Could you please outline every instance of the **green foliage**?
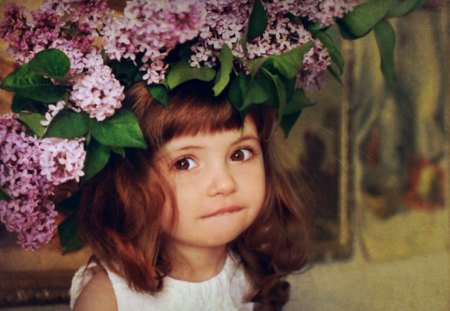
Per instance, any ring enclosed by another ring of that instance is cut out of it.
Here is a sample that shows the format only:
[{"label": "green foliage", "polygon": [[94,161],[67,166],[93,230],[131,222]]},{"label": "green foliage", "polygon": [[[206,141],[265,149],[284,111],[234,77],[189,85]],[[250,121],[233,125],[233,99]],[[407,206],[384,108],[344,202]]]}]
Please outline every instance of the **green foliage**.
[{"label": "green foliage", "polygon": [[87,149],[87,156],[84,165],[84,170],[85,174],[82,179],[83,182],[87,181],[104,168],[108,161],[110,156],[110,148],[107,147],[98,143],[94,140],[91,140]]},{"label": "green foliage", "polygon": [[391,9],[388,13],[386,17],[390,18],[391,17],[398,17],[403,16],[409,13],[425,4],[427,0],[392,0],[392,4]]},{"label": "green foliage", "polygon": [[113,61],[109,62],[108,64],[111,68],[115,77],[120,81],[122,85],[128,87],[141,80],[142,78],[142,74],[137,67],[132,61],[128,60],[122,60],[121,62]]},{"label": "green foliage", "polygon": [[151,84],[153,85],[148,85],[146,86],[152,97],[161,103],[164,107],[169,108],[169,102],[168,104],[169,96],[169,92],[168,88],[164,85],[160,84]]},{"label": "green foliage", "polygon": [[65,220],[58,225],[58,233],[60,241],[60,245],[63,249],[65,254],[66,253],[82,248],[83,244],[78,237],[77,224],[76,218],[75,214],[71,214],[73,215],[68,216]]},{"label": "green foliage", "polygon": [[1,188],[0,189],[0,200],[3,200],[8,201],[10,198],[8,194]]},{"label": "green foliage", "polygon": [[22,97],[46,103],[56,102],[63,99],[67,94],[66,89],[62,86],[55,86],[51,80],[35,73],[36,72],[31,71],[28,64],[24,64],[6,77],[0,85],[0,88],[5,89],[6,91],[18,93]]},{"label": "green foliage", "polygon": [[78,113],[71,111],[65,110],[58,113],[54,118],[48,127],[45,136],[48,137],[74,138],[84,136],[88,131],[88,120],[89,118],[87,114],[83,112]]},{"label": "green foliage", "polygon": [[341,34],[343,38],[353,40],[365,36],[373,30],[377,41],[381,59],[381,70],[385,78],[388,85],[392,86],[394,83],[394,59],[395,37],[395,32],[388,20],[389,18],[403,16],[418,8],[424,4],[427,0],[368,0],[355,7],[353,11],[348,13],[345,17],[337,21]]},{"label": "green foliage", "polygon": [[40,112],[44,113],[47,109],[45,108],[45,104],[41,103],[37,101],[26,98],[23,97],[18,94],[15,94],[12,100],[11,107],[12,112],[17,113],[19,113],[23,111],[36,112]]},{"label": "green foliage", "polygon": [[19,121],[24,124],[36,135],[41,138],[44,136],[46,128],[40,123],[41,121],[46,120],[44,116],[38,113],[33,113],[21,112],[19,115]]},{"label": "green foliage", "polygon": [[166,81],[169,88],[173,89],[179,85],[190,80],[194,80],[209,81],[213,80],[216,74],[215,70],[211,68],[207,67],[195,68],[190,66],[185,60],[181,60],[173,66],[169,68],[166,77]]},{"label": "green foliage", "polygon": [[395,31],[387,20],[385,20],[376,25],[374,29],[376,40],[379,48],[381,59],[381,70],[389,86],[393,86],[394,82],[394,60],[395,38]]},{"label": "green foliage", "polygon": [[268,19],[267,14],[260,0],[255,0],[250,16],[247,28],[246,35],[246,41],[248,42],[262,35],[267,27]]},{"label": "green foliage", "polygon": [[29,63],[29,70],[38,75],[57,79],[62,78],[66,75],[70,68],[70,61],[64,52],[57,49],[48,49],[40,52],[35,55],[33,59]]},{"label": "green foliage", "polygon": [[124,147],[145,148],[147,147],[137,120],[135,116],[131,111],[125,110],[118,110],[113,116],[100,122],[95,119],[89,118],[89,124],[90,132],[95,139],[102,144],[108,146]]},{"label": "green foliage", "polygon": [[344,18],[338,21],[339,25],[346,30],[349,34],[355,38],[358,38],[364,36],[368,33],[387,15],[390,10],[392,6],[392,0],[368,0],[355,7],[354,10],[346,14]]},{"label": "green foliage", "polygon": [[232,71],[233,67],[233,57],[231,49],[229,48],[227,44],[224,44],[220,53],[219,56],[220,69],[219,70],[216,77],[213,89],[214,95],[217,96],[226,88],[230,80],[230,75]]}]

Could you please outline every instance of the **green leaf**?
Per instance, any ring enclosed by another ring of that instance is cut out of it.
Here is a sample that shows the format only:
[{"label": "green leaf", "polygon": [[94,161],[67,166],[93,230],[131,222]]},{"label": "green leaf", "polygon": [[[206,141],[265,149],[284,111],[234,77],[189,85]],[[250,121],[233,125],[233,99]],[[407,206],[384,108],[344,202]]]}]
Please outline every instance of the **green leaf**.
[{"label": "green leaf", "polygon": [[380,54],[381,58],[381,70],[388,84],[388,85],[392,86],[394,83],[394,62],[395,36],[395,32],[393,28],[387,20],[386,20],[379,23],[374,29],[374,31]]},{"label": "green leaf", "polygon": [[282,75],[289,79],[294,78],[297,74],[301,66],[303,59],[303,55],[311,49],[314,43],[310,41],[296,48],[290,50],[280,55],[276,55],[258,59],[252,60],[249,64],[249,70],[252,77],[256,75],[262,67],[272,64]]},{"label": "green leaf", "polygon": [[330,35],[325,32],[318,32],[317,31],[316,36],[318,38],[328,51],[329,54],[332,60],[336,65],[338,69],[340,76],[343,72],[344,64],[344,60],[342,55],[337,47],[333,41]]},{"label": "green leaf", "polygon": [[71,214],[73,215],[68,216],[65,220],[58,225],[58,231],[60,242],[60,244],[64,251],[65,254],[69,252],[74,251],[83,247],[83,244],[78,237],[77,222],[75,214]]},{"label": "green leaf", "polygon": [[343,19],[337,20],[338,25],[343,28],[352,36],[356,37],[356,38],[364,36],[372,30],[390,11],[393,5],[392,0],[369,0],[356,6],[353,11],[346,14]]},{"label": "green leaf", "polygon": [[246,75],[241,73],[232,81],[228,95],[230,101],[232,105],[236,110],[240,111],[244,101],[245,93],[248,88],[250,84],[251,79],[250,77]]},{"label": "green leaf", "polygon": [[23,123],[35,134],[39,137],[41,138],[44,136],[46,129],[40,122],[44,120],[45,120],[45,116],[42,115],[38,113],[29,113],[23,112],[19,114],[19,120]]},{"label": "green leaf", "polygon": [[115,61],[108,62],[108,64],[111,68],[115,77],[121,82],[121,84],[128,87],[142,79],[142,72],[140,72],[138,68],[132,61],[128,60],[123,60],[119,62]]},{"label": "green leaf", "polygon": [[50,137],[74,138],[84,136],[88,131],[88,120],[89,118],[85,112],[77,113],[72,111],[64,110],[58,113],[53,119],[47,129],[45,136]]},{"label": "green leaf", "polygon": [[303,109],[311,106],[315,104],[306,96],[306,94],[303,89],[296,89],[291,97],[288,101],[286,105],[280,108],[279,114],[279,120],[280,126],[283,131],[286,137],[287,136],[298,119]]},{"label": "green leaf", "polygon": [[273,84],[275,88],[276,92],[276,106],[278,106],[280,112],[283,110],[285,105],[286,105],[286,91],[285,86],[282,80],[278,75],[270,73],[268,70],[264,70],[264,74],[268,77],[269,77]]},{"label": "green leaf", "polygon": [[46,103],[56,102],[63,99],[67,93],[66,89],[62,86],[54,86],[51,80],[38,75],[30,71],[28,64],[24,64],[4,79],[0,85],[0,87],[10,92],[14,92],[18,94],[22,97],[31,99]]},{"label": "green leaf", "polygon": [[107,163],[109,159],[110,155],[110,148],[106,146],[102,145],[98,143],[94,140],[92,140],[87,149],[87,155],[84,166],[83,171],[84,169],[85,174],[82,179],[83,182],[88,180],[96,174],[102,170]]},{"label": "green leaf", "polygon": [[303,59],[303,55],[311,49],[314,43],[310,41],[296,48],[290,50],[280,55],[272,56],[273,64],[274,66],[280,73],[282,75],[288,79],[292,79],[296,77],[297,74],[300,69]]},{"label": "green leaf", "polygon": [[119,147],[125,147],[146,148],[147,146],[135,115],[130,111],[122,109],[117,111],[115,115],[100,122],[92,118],[89,119],[89,126],[93,137],[99,142],[104,145]]},{"label": "green leaf", "polygon": [[44,76],[57,79],[62,77],[69,71],[70,67],[70,61],[64,52],[57,49],[48,49],[37,53],[29,63],[29,67],[30,71],[38,75]]},{"label": "green leaf", "polygon": [[328,71],[335,80],[341,85],[343,85],[343,82],[341,78],[341,73],[336,71],[332,66],[329,66],[327,69]]},{"label": "green leaf", "polygon": [[393,4],[391,10],[389,11],[387,16],[388,18],[393,17],[399,17],[405,15],[418,8],[425,4],[428,0],[392,0]]},{"label": "green leaf", "polygon": [[126,154],[125,148],[123,147],[115,147],[111,146],[110,149],[112,152],[116,154],[121,156],[121,157],[125,158]]},{"label": "green leaf", "polygon": [[246,41],[249,42],[257,37],[261,36],[264,32],[267,26],[268,18],[265,10],[260,0],[255,0],[250,16],[247,30],[246,35]]},{"label": "green leaf", "polygon": [[228,45],[224,44],[221,51],[219,55],[220,68],[217,74],[213,89],[215,97],[217,96],[225,89],[228,84],[230,80],[230,73],[232,72],[233,64],[233,57],[232,52]]},{"label": "green leaf", "polygon": [[269,97],[266,91],[261,84],[260,84],[258,79],[252,79],[248,87],[245,91],[244,99],[242,105],[239,109],[240,111],[244,111],[254,104],[261,104],[266,102],[269,98]]},{"label": "green leaf", "polygon": [[10,198],[8,194],[2,189],[0,187],[0,200],[4,200],[6,201],[10,200]]},{"label": "green leaf", "polygon": [[153,98],[160,102],[164,107],[169,108],[169,102],[168,104],[169,96],[169,91],[165,85],[159,84],[153,84],[151,85],[147,85],[147,88]]},{"label": "green leaf", "polygon": [[[11,111],[15,113],[19,113],[22,111],[38,112],[36,111],[41,110],[43,109],[38,109],[44,107],[42,103],[26,98],[19,96],[21,95],[15,94],[12,100],[11,109]],[[46,108],[45,111],[47,110]]]},{"label": "green leaf", "polygon": [[170,89],[173,89],[179,85],[187,81],[192,80],[210,81],[214,78],[216,73],[214,69],[208,67],[204,67],[196,68],[192,67],[184,60],[182,60],[169,69],[166,79],[168,85]]}]

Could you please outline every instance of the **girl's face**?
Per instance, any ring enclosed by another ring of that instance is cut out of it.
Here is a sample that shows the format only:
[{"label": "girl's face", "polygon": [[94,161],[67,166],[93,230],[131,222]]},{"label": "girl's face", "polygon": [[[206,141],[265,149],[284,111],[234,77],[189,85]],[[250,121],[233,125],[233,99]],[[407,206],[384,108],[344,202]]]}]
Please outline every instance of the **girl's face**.
[{"label": "girl's face", "polygon": [[172,186],[176,201],[177,215],[174,226],[171,226],[172,210],[169,201],[164,208],[162,225],[172,243],[177,248],[187,247],[192,249],[203,248],[215,248],[224,246],[235,238],[251,225],[260,212],[265,196],[265,174],[263,157],[257,131],[253,122],[247,117],[243,129],[229,130],[207,134],[200,133],[194,136],[188,135],[175,138],[165,144],[158,154],[156,164]]}]

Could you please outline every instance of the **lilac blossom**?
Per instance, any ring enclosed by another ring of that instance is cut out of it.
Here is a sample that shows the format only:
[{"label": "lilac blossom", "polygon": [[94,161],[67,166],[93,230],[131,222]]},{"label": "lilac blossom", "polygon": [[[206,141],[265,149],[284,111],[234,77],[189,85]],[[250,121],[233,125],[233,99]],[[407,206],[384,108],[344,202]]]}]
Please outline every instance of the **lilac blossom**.
[{"label": "lilac blossom", "polygon": [[358,4],[359,0],[300,0],[299,3],[298,8],[300,8],[300,15],[308,17],[310,21],[316,22],[320,22],[323,26],[327,26],[333,23],[335,18],[342,18],[346,13],[350,11]]},{"label": "lilac blossom", "polygon": [[149,83],[158,83],[164,79],[167,66],[163,61],[178,43],[183,43],[196,37],[201,30],[206,27],[204,23],[206,14],[203,1],[193,0],[184,1],[178,0],[149,2],[142,0],[132,0],[127,2],[123,15],[114,22],[106,26],[104,31],[105,41],[105,50],[109,58],[115,60],[127,59],[135,61],[139,55],[143,64],[141,70],[145,72],[143,78]]},{"label": "lilac blossom", "polygon": [[99,122],[113,115],[117,109],[122,108],[122,101],[125,97],[124,92],[124,88],[114,76],[110,67],[99,63],[101,59],[100,60],[94,56],[90,61],[86,63],[86,67],[91,66],[87,73],[79,76],[74,79],[74,83],[72,91],[70,95],[70,100],[73,101],[75,107],[87,112],[91,118],[96,118]]},{"label": "lilac blossom", "polygon": [[70,50],[76,50],[86,54],[94,44],[94,39],[101,34],[104,24],[110,21],[112,13],[108,10],[106,1],[102,0],[49,0],[44,2],[39,11],[28,12],[25,8],[12,4],[7,4],[4,14],[4,18],[0,25],[0,37],[9,44],[7,51],[17,62],[21,64],[31,60],[35,54],[45,49],[53,47],[58,47],[64,50],[65,45]]},{"label": "lilac blossom", "polygon": [[82,171],[85,155],[81,141],[52,138],[39,139],[35,136],[25,134],[27,129],[17,121],[17,116],[13,114],[0,115],[0,187],[11,197],[8,201],[0,200],[0,221],[5,224],[6,230],[18,233],[18,244],[27,249],[34,250],[39,248],[51,239],[56,229],[55,219],[56,215],[52,198],[56,186],[70,179],[78,180],[83,175]]},{"label": "lilac blossom", "polygon": [[45,176],[47,180],[55,186],[71,180],[79,182],[79,178],[84,175],[83,168],[84,161],[86,154],[86,152],[83,147],[83,140],[70,140],[58,138],[45,138],[40,142],[41,154],[39,161],[41,171],[41,175]]}]

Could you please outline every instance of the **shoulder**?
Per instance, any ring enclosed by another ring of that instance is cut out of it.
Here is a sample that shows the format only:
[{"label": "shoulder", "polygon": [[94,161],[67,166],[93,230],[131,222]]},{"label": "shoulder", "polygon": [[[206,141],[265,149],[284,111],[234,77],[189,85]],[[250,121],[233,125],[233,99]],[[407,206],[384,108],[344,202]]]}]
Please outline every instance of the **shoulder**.
[{"label": "shoulder", "polygon": [[117,306],[116,299],[112,285],[110,280],[106,271],[102,269],[100,269],[95,272],[95,274],[83,288],[74,305],[73,310],[77,311],[102,310],[118,310]]}]

